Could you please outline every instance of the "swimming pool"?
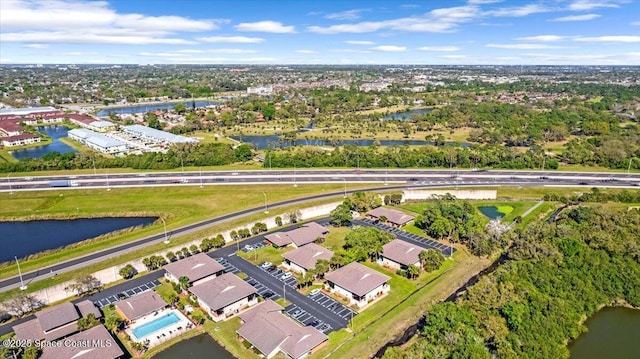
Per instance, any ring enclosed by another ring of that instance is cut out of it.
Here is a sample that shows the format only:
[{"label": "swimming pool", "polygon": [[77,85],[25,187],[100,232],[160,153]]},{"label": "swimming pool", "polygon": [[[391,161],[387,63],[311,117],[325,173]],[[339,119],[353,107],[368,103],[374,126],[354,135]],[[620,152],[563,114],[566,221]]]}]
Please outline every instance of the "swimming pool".
[{"label": "swimming pool", "polygon": [[144,324],[138,327],[132,329],[132,332],[136,338],[141,339],[147,336],[152,333],[163,329],[164,328],[176,323],[182,320],[172,311],[157,318],[150,322]]}]

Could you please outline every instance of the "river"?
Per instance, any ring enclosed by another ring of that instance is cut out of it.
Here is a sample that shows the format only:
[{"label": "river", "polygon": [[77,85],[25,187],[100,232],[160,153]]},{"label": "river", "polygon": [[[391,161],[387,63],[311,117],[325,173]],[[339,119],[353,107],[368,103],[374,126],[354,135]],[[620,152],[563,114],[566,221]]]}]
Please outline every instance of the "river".
[{"label": "river", "polygon": [[106,218],[87,218],[67,220],[47,220],[0,222],[0,245],[3,249],[0,253],[0,263],[13,260],[14,256],[21,258],[40,252],[58,248],[126,228],[142,225],[143,226],[153,223],[157,218],[153,217],[110,217]]},{"label": "river", "polygon": [[581,335],[574,341],[569,346],[571,353],[570,359],[596,359],[605,358],[628,359],[635,359],[640,357],[640,310],[636,310],[623,307],[605,307],[599,311],[593,316],[587,320],[585,324],[588,328],[588,332]]},{"label": "river", "polygon": [[11,151],[11,155],[15,158],[19,160],[27,158],[38,158],[42,157],[48,153],[53,152],[65,153],[76,152],[76,150],[58,140],[61,138],[66,137],[69,130],[67,127],[59,125],[55,125],[53,126],[42,126],[36,127],[37,131],[45,134],[50,137],[53,141],[52,143],[44,146],[33,147],[21,150]]},{"label": "river", "polygon": [[187,106],[188,109],[195,105],[196,108],[200,108],[220,104],[219,102],[198,100],[200,101],[185,101],[161,103],[155,103],[142,105],[138,105],[117,107],[113,107],[102,109],[97,113],[97,117],[102,117],[109,116],[109,114],[124,114],[145,113],[150,111],[163,110],[168,110],[173,109],[176,105],[181,103]]},{"label": "river", "polygon": [[221,346],[208,334],[202,334],[197,336],[184,340],[168,348],[153,356],[152,359],[197,359],[204,358],[227,359],[234,359],[234,356],[232,355]]}]

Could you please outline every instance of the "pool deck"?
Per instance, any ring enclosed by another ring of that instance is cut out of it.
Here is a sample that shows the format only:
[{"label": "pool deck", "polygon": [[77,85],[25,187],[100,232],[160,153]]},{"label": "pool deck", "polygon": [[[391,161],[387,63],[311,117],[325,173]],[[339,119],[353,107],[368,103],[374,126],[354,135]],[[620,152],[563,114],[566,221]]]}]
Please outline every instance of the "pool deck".
[{"label": "pool deck", "polygon": [[[138,342],[143,342],[147,341],[147,347],[150,348],[155,346],[177,336],[181,335],[195,327],[189,319],[177,309],[166,309],[156,313],[155,315],[152,313],[137,320],[129,325],[125,332],[129,335],[132,340]],[[133,329],[137,328],[143,325],[153,321],[171,312],[172,312],[181,319],[179,321],[141,338],[137,338],[133,333]]]}]

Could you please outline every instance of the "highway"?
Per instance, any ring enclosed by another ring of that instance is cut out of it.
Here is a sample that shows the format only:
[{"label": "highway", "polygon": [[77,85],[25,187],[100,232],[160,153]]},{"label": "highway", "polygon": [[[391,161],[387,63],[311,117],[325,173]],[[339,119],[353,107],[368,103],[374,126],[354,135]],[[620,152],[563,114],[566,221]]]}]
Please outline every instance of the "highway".
[{"label": "highway", "polygon": [[[402,169],[386,170],[382,169],[298,170],[276,170],[236,171],[202,171],[137,173],[108,173],[72,176],[66,175],[30,177],[14,177],[8,176],[0,180],[0,192],[94,188],[121,188],[155,186],[193,186],[259,184],[338,183],[376,183],[404,183],[417,186],[440,184],[461,185],[494,185],[543,183],[549,185],[559,184],[566,185],[605,185],[609,187],[627,186],[632,187],[640,186],[640,174],[583,172],[478,170],[436,170]],[[69,181],[69,187],[51,187],[51,181]]]},{"label": "highway", "polygon": [[[188,186],[254,184],[343,183],[344,191],[317,195],[270,204],[271,209],[319,199],[337,197],[357,191],[348,188],[348,183],[377,183],[385,185],[372,190],[384,191],[392,189],[483,186],[554,186],[617,187],[640,188],[640,174],[612,173],[594,173],[539,171],[502,171],[408,170],[352,169],[350,170],[283,170],[180,172],[158,173],[122,173],[110,175],[98,175],[23,177],[12,178],[8,177],[0,183],[0,192],[8,192],[40,190],[70,190],[86,188],[122,188],[156,186]],[[122,245],[23,274],[26,284],[42,279],[123,254],[164,240],[164,234],[157,234]],[[216,225],[254,213],[262,212],[261,206],[210,219],[173,230],[171,236],[182,235]],[[0,292],[15,288],[20,284],[17,276],[0,281]],[[74,182],[77,186],[50,188],[50,181],[65,181]]]}]

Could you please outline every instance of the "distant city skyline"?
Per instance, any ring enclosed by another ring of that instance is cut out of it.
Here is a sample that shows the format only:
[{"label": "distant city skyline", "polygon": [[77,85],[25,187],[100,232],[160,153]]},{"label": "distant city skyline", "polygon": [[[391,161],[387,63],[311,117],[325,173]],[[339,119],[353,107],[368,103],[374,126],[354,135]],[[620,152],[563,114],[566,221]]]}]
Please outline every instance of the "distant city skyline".
[{"label": "distant city skyline", "polygon": [[0,64],[285,64],[422,64],[465,65],[488,64],[517,65],[640,65],[640,3],[635,0],[565,0],[365,1],[169,1],[112,1],[2,0],[0,4]]}]

